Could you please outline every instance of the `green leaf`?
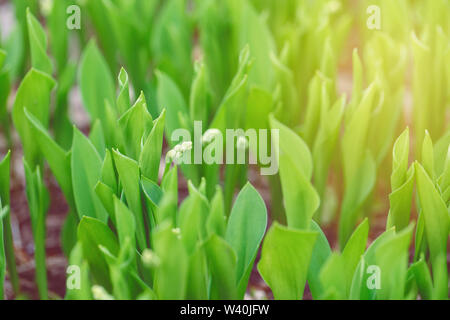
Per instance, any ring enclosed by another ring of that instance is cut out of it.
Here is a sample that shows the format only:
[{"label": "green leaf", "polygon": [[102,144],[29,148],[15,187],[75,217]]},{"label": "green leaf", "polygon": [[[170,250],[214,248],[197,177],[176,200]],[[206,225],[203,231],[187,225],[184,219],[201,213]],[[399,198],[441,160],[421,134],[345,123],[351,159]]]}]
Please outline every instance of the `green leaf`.
[{"label": "green leaf", "polygon": [[345,271],[345,267],[344,258],[338,253],[332,253],[327,260],[323,266],[320,272],[320,279],[325,290],[321,298],[325,300],[341,300],[345,299],[346,295],[346,278],[341,276]]},{"label": "green leaf", "polygon": [[346,125],[346,129],[342,141],[342,157],[344,172],[345,183],[347,187],[349,185],[364,161],[366,155],[368,131],[370,126],[370,119],[374,105],[376,95],[378,88],[376,84],[371,84],[368,89],[364,93],[359,105],[354,112]]},{"label": "green leaf", "polygon": [[99,247],[102,252],[109,267],[110,271],[114,297],[120,300],[126,300],[137,299],[137,295],[142,292],[148,296],[147,300],[153,300],[155,297],[153,290],[139,277],[136,271],[136,256],[132,242],[129,237],[124,239],[126,240],[123,244],[120,249],[117,257],[112,254],[108,249],[100,245]]},{"label": "green leaf", "polygon": [[330,166],[334,157],[345,106],[345,96],[343,96],[329,109],[322,111],[318,131],[312,150],[312,154],[314,166],[313,170],[314,184],[318,192],[320,197],[323,197],[325,192],[329,174]]},{"label": "green leaf", "polygon": [[153,234],[154,249],[161,262],[155,273],[155,278],[154,289],[157,295],[158,299],[163,299],[180,300],[185,298],[188,270],[189,259],[183,243],[178,234],[175,233],[170,226],[167,226],[155,231]]},{"label": "green leaf", "polygon": [[115,211],[116,222],[117,230],[119,241],[120,247],[124,246],[127,240],[130,241],[130,252],[135,253],[135,244],[136,238],[135,234],[136,230],[136,224],[135,219],[133,214],[127,207],[124,203],[114,196],[113,199]]},{"label": "green leaf", "polygon": [[101,172],[101,178],[102,182],[103,182],[112,189],[114,193],[118,194],[118,186],[116,168],[115,170],[113,159],[111,155],[111,151],[110,150],[106,150],[106,154],[104,158],[102,167]]},{"label": "green leaf", "polygon": [[77,237],[78,217],[75,211],[70,210],[67,214],[61,231],[61,243],[63,252],[66,257],[69,258],[73,249],[77,243]]},{"label": "green leaf", "polygon": [[198,241],[206,241],[206,228],[205,223],[209,209],[208,202],[205,196],[194,187],[191,181],[188,182],[189,196],[182,202],[177,219],[177,224],[181,231],[181,236],[186,246],[188,254],[192,254]]},{"label": "green leaf", "polygon": [[13,106],[12,117],[14,125],[20,136],[24,149],[25,158],[31,166],[36,165],[39,161],[40,150],[36,143],[28,121],[24,113],[25,107],[30,114],[34,115],[44,128],[48,128],[50,112],[50,95],[55,83],[53,79],[48,75],[35,69],[31,69],[22,81],[17,91],[16,98]]},{"label": "green leaf", "polygon": [[352,285],[350,290],[350,294],[349,299],[354,300],[371,300],[375,298],[376,294],[375,289],[370,289],[367,285],[367,280],[369,276],[367,269],[369,265],[376,265],[376,261],[375,257],[376,251],[381,245],[391,239],[395,236],[395,231],[393,227],[383,233],[378,237],[372,243],[361,258],[353,276]]},{"label": "green leaf", "polygon": [[[283,123],[291,127],[298,125],[298,124],[302,110],[299,106],[299,102],[298,91],[295,85],[295,80],[293,71],[287,66],[276,56],[272,52],[271,58],[271,62],[278,81],[276,89],[279,95],[279,108],[277,108],[277,118]],[[289,48],[285,46],[281,55]],[[319,108],[308,108],[307,111],[312,110],[316,110]]]},{"label": "green leaf", "polygon": [[204,245],[207,257],[209,269],[212,276],[211,281],[211,286],[210,299],[215,300],[229,300],[236,299],[240,296],[238,293],[236,274],[234,271],[237,266],[237,260],[236,255],[233,249],[225,240],[218,236],[213,234]]},{"label": "green leaf", "polygon": [[413,225],[410,225],[409,227],[403,230],[390,239],[383,243],[377,248],[375,253],[376,261],[376,265],[380,268],[381,276],[381,288],[377,292],[377,299],[386,300],[400,300],[405,298],[405,289],[409,251],[409,247],[412,237]]},{"label": "green leaf", "polygon": [[195,66],[195,74],[192,83],[190,92],[189,107],[190,119],[193,121],[202,121],[202,123],[206,124],[208,123],[211,109],[211,90],[209,86],[209,82],[207,78],[208,74],[205,65],[202,63],[197,63]]},{"label": "green leaf", "polygon": [[[13,237],[10,218],[10,210],[3,212],[2,225],[2,227],[4,242],[1,242],[4,246],[6,262],[9,274],[9,278],[15,294],[19,293],[20,286],[19,281],[19,276],[17,271],[14,248]],[[5,157],[0,162],[0,210],[10,206],[10,169],[11,153],[9,150]]]},{"label": "green leaf", "polygon": [[51,61],[46,52],[47,50],[47,37],[44,30],[37,19],[33,15],[27,7],[27,23],[31,54],[32,67],[36,69],[51,75],[53,69]]},{"label": "green leaf", "polygon": [[435,187],[431,179],[420,164],[416,162],[415,165],[417,184],[418,193],[423,215],[424,216],[426,236],[430,249],[432,260],[442,253],[446,251],[449,223],[447,208],[440,195],[438,190]]},{"label": "green leaf", "polygon": [[238,49],[234,43],[233,34],[230,30],[232,27],[232,13],[227,2],[219,2],[212,0],[206,1],[197,1],[198,11],[199,40],[204,56],[205,62],[208,67],[209,79],[214,90],[214,104],[218,103],[217,99],[222,98],[232,78],[232,73],[235,69],[236,57],[233,55]]},{"label": "green leaf", "polygon": [[0,48],[0,69],[3,68],[4,62],[7,55],[6,51],[4,51],[4,50]]},{"label": "green leaf", "polygon": [[[70,254],[69,261],[69,265],[76,267],[67,270],[72,272],[68,277],[74,276],[76,280],[76,276],[80,276],[79,289],[76,288],[72,289],[68,286],[66,293],[65,300],[92,300],[91,283],[89,265],[87,261],[83,259],[82,242],[77,242]],[[70,279],[67,279],[67,283],[69,283]]]},{"label": "green leaf", "polygon": [[450,207],[450,143],[449,145],[447,155],[447,156],[444,162],[444,168],[442,173],[438,179],[438,183],[440,187],[442,194],[443,201],[446,202],[448,207]]},{"label": "green leaf", "polygon": [[0,300],[4,300],[4,285],[6,270],[6,258],[4,244],[3,225],[3,221],[4,217],[8,214],[9,207],[5,206],[4,208],[2,205],[0,200]]},{"label": "green leaf", "polygon": [[289,227],[301,229],[308,229],[313,215],[319,206],[320,200],[318,195],[310,181],[312,174],[313,166],[310,152],[303,140],[290,129],[279,122],[272,116],[270,117],[271,128],[279,130],[279,141],[274,141],[274,147],[277,153],[277,157],[279,160],[279,167],[288,225]]},{"label": "green leaf", "polygon": [[149,179],[144,176],[141,176],[141,186],[146,199],[147,207],[152,218],[149,220],[152,221],[153,219],[156,224],[160,223],[165,219],[157,215],[159,205],[164,194],[162,190],[156,183]]},{"label": "green leaf", "polygon": [[[249,81],[256,86],[269,90],[273,87],[274,79],[274,72],[271,63],[270,54],[276,50],[275,44],[265,19],[257,13],[251,4],[247,1],[246,1],[239,5],[239,20],[239,24],[237,27],[238,47],[241,48],[248,45],[254,58],[253,67],[249,74]],[[233,5],[237,5],[237,3],[233,3]]]},{"label": "green leaf", "polygon": [[446,164],[446,159],[448,154],[448,150],[450,145],[450,130],[448,130],[448,132],[435,143],[434,148],[434,157],[435,163],[434,165],[436,172],[437,175],[440,176],[444,170],[445,162]]},{"label": "green leaf", "polygon": [[346,188],[341,209],[341,216],[339,222],[339,243],[341,248],[344,247],[354,228],[355,224],[356,224],[361,213],[362,206],[374,188],[376,177],[376,164],[370,152],[368,151],[356,174],[352,176],[352,179]]},{"label": "green leaf", "polygon": [[144,219],[141,202],[140,185],[139,181],[140,177],[139,167],[136,161],[122,154],[117,150],[113,150],[113,158],[126,199],[129,207],[135,216],[137,228],[137,238],[140,250],[142,250],[147,247],[147,242]]},{"label": "green leaf", "polygon": [[427,300],[432,298],[433,286],[431,275],[427,265],[425,261],[422,259],[412,264],[410,268],[414,276],[415,281],[418,287],[421,297],[422,298]]},{"label": "green leaf", "polygon": [[410,219],[411,203],[413,190],[414,174],[414,167],[408,170],[409,138],[409,131],[408,127],[397,140],[394,146],[393,157],[393,168],[391,178],[391,184],[392,192],[389,197],[390,199],[390,209],[388,219],[387,228],[395,226],[399,231],[407,227]]},{"label": "green leaf", "polygon": [[189,119],[188,111],[184,97],[174,81],[166,74],[160,71],[155,71],[158,83],[157,90],[157,100],[161,113],[164,108],[166,112],[165,130],[169,145],[173,146],[174,142],[170,138],[173,132],[177,129],[185,127],[180,121],[180,116],[185,119]]},{"label": "green leaf", "polygon": [[104,183],[100,181],[98,181],[94,188],[96,194],[100,200],[114,225],[117,226],[115,211],[114,206],[114,197],[115,193],[114,192],[109,186]]},{"label": "green leaf", "polygon": [[146,79],[147,71],[150,60],[148,46],[148,40],[150,36],[147,30],[153,24],[143,21],[152,21],[153,16],[142,16],[142,8],[136,2],[130,3],[106,0],[102,0],[101,3],[112,28],[110,29],[115,45],[114,52],[119,53],[121,60],[123,60],[129,70],[134,85],[139,88],[143,88]]},{"label": "green leaf", "polygon": [[351,285],[353,278],[354,273],[361,258],[365,251],[369,232],[369,225],[367,217],[357,228],[352,235],[348,241],[342,253],[343,260],[344,264],[344,269],[343,271],[345,275],[344,280],[345,278],[345,296],[347,297],[350,293]]},{"label": "green leaf", "polygon": [[153,127],[149,135],[145,141],[142,151],[139,158],[139,164],[142,174],[149,179],[155,182],[159,181],[158,180],[159,170],[161,158],[163,140],[165,120],[165,108],[161,113],[159,117],[153,122]]},{"label": "green leaf", "polygon": [[117,104],[118,110],[120,115],[124,114],[131,106],[130,96],[129,89],[129,80],[128,75],[125,69],[121,68],[118,78],[119,84],[119,94],[117,98]]},{"label": "green leaf", "polygon": [[154,215],[158,217],[158,221],[162,221],[167,220],[172,226],[176,226],[176,219],[178,203],[178,171],[176,166],[170,169],[164,177],[161,183],[161,188],[165,196],[161,199],[159,208]]},{"label": "green leaf", "polygon": [[208,235],[215,234],[221,237],[224,237],[226,232],[227,220],[226,220],[224,204],[222,189],[217,185],[216,191],[210,205],[210,211],[207,219],[206,226],[207,231]]},{"label": "green leaf", "polygon": [[72,151],[71,164],[72,180],[74,196],[77,212],[80,219],[84,216],[94,217],[106,223],[108,215],[96,194],[94,188],[100,178],[101,174],[102,161],[98,153],[93,145],[88,138],[83,135],[76,127],[74,127]]},{"label": "green leaf", "polygon": [[29,166],[26,160],[24,160],[24,167],[26,182],[26,193],[28,205],[30,213],[32,230],[35,246],[36,280],[40,299],[44,300],[48,299],[47,275],[46,258],[46,247],[45,243],[46,235],[46,218],[49,205],[49,193],[45,186],[39,166],[33,171]]},{"label": "green leaf", "polygon": [[105,61],[93,40],[86,47],[81,58],[79,80],[83,104],[92,121],[98,119],[103,122],[105,119],[105,110],[104,106],[106,101],[112,105],[114,105],[115,97],[115,86],[109,69]]},{"label": "green leaf", "polygon": [[0,162],[0,200],[3,207],[9,206],[10,202],[10,167],[11,155],[11,151],[9,150],[8,152],[3,158]]},{"label": "green leaf", "polygon": [[0,300],[4,299],[4,285],[6,269],[7,261],[6,250],[7,238],[5,233],[4,235],[4,230],[8,229],[9,219],[6,218],[9,214],[10,188],[10,150],[7,154],[0,162]]},{"label": "green leaf", "polygon": [[323,293],[323,289],[321,281],[319,277],[321,269],[324,264],[332,253],[329,243],[325,235],[319,225],[313,220],[311,224],[311,231],[318,231],[318,236],[317,240],[314,245],[312,252],[310,263],[308,270],[308,274],[307,278],[309,287],[313,298],[316,299],[320,299]]},{"label": "green leaf", "polygon": [[220,105],[215,114],[210,126],[212,128],[220,129],[224,137],[226,129],[237,128],[241,128],[244,126],[245,106],[247,101],[248,81],[248,73],[251,64],[250,59],[250,53],[247,45],[240,53],[239,58],[239,64],[238,69]]},{"label": "green leaf", "polygon": [[236,281],[237,279],[239,297],[243,298],[254,261],[267,226],[267,212],[264,201],[255,188],[248,182],[238,195],[231,212],[228,222],[225,238],[236,253],[237,258]]},{"label": "green leaf", "polygon": [[66,0],[58,1],[52,3],[52,7],[48,17],[47,18],[47,24],[50,40],[51,50],[55,59],[57,67],[57,70],[60,74],[66,66],[68,61],[69,37],[70,29],[61,26],[66,25],[67,18],[66,11],[69,4]]},{"label": "green leaf", "polygon": [[270,112],[272,111],[273,101],[272,94],[268,91],[256,87],[252,87],[249,92],[247,104],[246,124],[246,128],[265,129],[269,128],[268,120]]},{"label": "green leaf", "polygon": [[305,141],[309,146],[313,146],[315,140],[318,133],[319,125],[321,124],[321,120],[330,107],[333,81],[321,73],[319,71],[311,81],[308,88],[308,103],[305,116],[303,133],[302,137],[304,137]]},{"label": "green leaf", "polygon": [[116,237],[106,224],[99,220],[94,218],[86,216],[82,218],[78,227],[78,238],[82,247],[83,256],[89,264],[91,272],[97,282],[108,290],[112,287],[110,279],[110,275],[107,263],[99,247],[100,245],[108,249],[109,252],[116,256],[119,251],[119,246]]},{"label": "green leaf", "polygon": [[282,300],[297,300],[302,299],[313,248],[317,238],[318,232],[298,230],[282,226],[275,222],[266,235],[262,248],[261,259],[258,265],[258,270],[264,280],[271,289],[275,299]]},{"label": "green leaf", "polygon": [[191,300],[207,300],[208,298],[209,280],[207,266],[206,254],[205,250],[203,246],[198,246],[197,248],[189,258],[189,272],[186,295],[186,299]]},{"label": "green leaf", "polygon": [[133,159],[138,160],[141,152],[141,146],[142,142],[147,136],[151,130],[153,125],[153,119],[148,111],[144,94],[142,91],[134,105],[126,112],[122,116],[118,121],[120,127],[123,135],[126,154]]},{"label": "green leaf", "polygon": [[71,153],[63,150],[52,138],[36,117],[29,113],[27,109],[23,110],[31,126],[33,135],[39,146],[40,151],[47,161],[66,198],[71,208],[75,211],[75,206],[72,183],[71,166]]},{"label": "green leaf", "polygon": [[11,144],[11,138],[10,125],[9,114],[7,106],[8,102],[8,98],[10,94],[11,87],[10,72],[5,68],[3,68],[3,63],[6,56],[6,52],[0,49],[0,122],[3,127],[3,131],[9,144]]},{"label": "green leaf", "polygon": [[12,79],[16,79],[20,76],[23,71],[24,64],[25,60],[25,43],[23,35],[25,28],[18,25],[12,29],[10,36],[8,40],[5,44],[5,48],[8,53],[5,62],[5,66],[10,69],[11,77]]},{"label": "green leaf", "polygon": [[106,146],[105,142],[104,135],[101,123],[99,120],[95,120],[93,125],[89,133],[89,139],[95,147],[98,153],[102,159],[105,157],[105,152]]},{"label": "green leaf", "polygon": [[433,182],[435,181],[434,158],[433,143],[429,134],[427,130],[425,133],[425,137],[422,146],[422,163],[423,167]]},{"label": "green leaf", "polygon": [[[416,162],[415,167],[418,194],[420,203],[422,209],[421,213],[423,217],[426,238],[430,251],[431,261],[433,269],[433,276],[439,270],[440,266],[441,255],[446,255],[447,249],[447,244],[449,232],[449,216],[447,207],[435,186],[432,180],[425,170],[420,164]],[[441,295],[445,295],[443,291]]]},{"label": "green leaf", "polygon": [[[188,85],[192,78],[192,72],[193,70],[191,61],[192,47],[191,40],[192,34],[192,29],[186,14],[187,6],[187,1],[183,0],[169,0],[164,2],[156,17],[155,23],[150,40],[151,52],[156,62],[158,69],[162,71],[173,79],[176,79],[177,84],[185,95],[188,91]],[[170,105],[163,105],[168,111],[168,118]]]}]

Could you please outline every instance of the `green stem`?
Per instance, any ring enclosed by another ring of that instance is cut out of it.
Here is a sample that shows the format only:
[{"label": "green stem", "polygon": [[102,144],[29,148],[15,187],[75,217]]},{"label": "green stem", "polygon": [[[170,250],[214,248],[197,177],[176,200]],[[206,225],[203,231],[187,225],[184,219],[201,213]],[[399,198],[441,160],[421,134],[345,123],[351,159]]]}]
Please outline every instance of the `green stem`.
[{"label": "green stem", "polygon": [[6,260],[8,271],[9,277],[15,296],[18,296],[20,293],[20,287],[19,276],[17,270],[16,262],[15,258],[13,238],[11,225],[10,212],[4,218],[4,227],[3,225],[4,233],[4,239]]},{"label": "green stem", "polygon": [[281,184],[280,178],[279,174],[275,175],[268,176],[271,195],[271,204],[270,211],[272,220],[284,225],[286,224],[286,217],[283,202]]},{"label": "green stem", "polygon": [[46,231],[45,221],[46,219],[46,214],[44,213],[40,215],[38,223],[36,227],[35,244],[35,272],[36,280],[38,288],[39,295],[42,300],[48,300],[47,274],[46,259],[45,237]]},{"label": "green stem", "polygon": [[233,198],[234,196],[235,188],[238,181],[239,175],[239,169],[238,165],[234,164],[230,164],[225,166],[225,188],[224,193],[225,211],[227,215],[229,215],[231,211]]}]

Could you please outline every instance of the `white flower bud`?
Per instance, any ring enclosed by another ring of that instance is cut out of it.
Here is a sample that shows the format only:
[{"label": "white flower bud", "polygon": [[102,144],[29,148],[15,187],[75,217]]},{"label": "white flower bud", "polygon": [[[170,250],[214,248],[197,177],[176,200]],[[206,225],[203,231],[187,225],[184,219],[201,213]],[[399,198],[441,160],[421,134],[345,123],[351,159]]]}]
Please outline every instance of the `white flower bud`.
[{"label": "white flower bud", "polygon": [[40,2],[40,6],[41,12],[43,16],[48,16],[50,15],[54,5],[53,0],[41,0]]},{"label": "white flower bud", "polygon": [[170,162],[174,159],[176,155],[176,151],[172,149],[173,150],[169,150],[166,155],[166,162]]},{"label": "white flower bud", "polygon": [[181,144],[177,144],[174,148],[173,150],[177,152],[181,152],[182,150],[182,145]]},{"label": "white flower bud", "polygon": [[243,136],[239,136],[237,139],[237,141],[236,145],[238,149],[247,149],[248,147],[248,143],[247,139]]},{"label": "white flower bud", "polygon": [[149,249],[145,249],[142,253],[142,257],[141,258],[143,263],[148,267],[153,268],[157,268],[160,264],[161,263],[160,259],[153,251]]},{"label": "white flower bud", "polygon": [[95,300],[114,300],[114,297],[107,292],[103,287],[98,285],[95,285],[91,288],[93,296]]},{"label": "white flower bud", "polygon": [[255,289],[254,291],[253,289],[252,296],[255,298],[253,299],[260,300],[267,300],[267,295],[265,291],[257,289]]},{"label": "white flower bud", "polygon": [[181,146],[182,146],[182,150],[185,152],[186,151],[188,151],[192,149],[192,141],[185,141],[187,142],[183,142]]},{"label": "white flower bud", "polygon": [[208,129],[204,134],[202,138],[202,144],[209,143],[216,137],[221,134],[220,130],[216,129]]}]

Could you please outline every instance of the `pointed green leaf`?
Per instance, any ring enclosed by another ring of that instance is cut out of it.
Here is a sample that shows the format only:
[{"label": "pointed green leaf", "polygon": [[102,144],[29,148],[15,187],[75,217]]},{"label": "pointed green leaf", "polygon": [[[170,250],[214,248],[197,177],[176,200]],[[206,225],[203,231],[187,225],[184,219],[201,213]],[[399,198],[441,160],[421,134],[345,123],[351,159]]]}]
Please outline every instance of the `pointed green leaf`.
[{"label": "pointed green leaf", "polygon": [[264,280],[272,290],[275,299],[284,300],[298,300],[302,299],[312,252],[318,233],[310,231],[305,231],[284,227],[275,222],[266,235],[262,248],[261,259],[258,265],[258,270]]}]

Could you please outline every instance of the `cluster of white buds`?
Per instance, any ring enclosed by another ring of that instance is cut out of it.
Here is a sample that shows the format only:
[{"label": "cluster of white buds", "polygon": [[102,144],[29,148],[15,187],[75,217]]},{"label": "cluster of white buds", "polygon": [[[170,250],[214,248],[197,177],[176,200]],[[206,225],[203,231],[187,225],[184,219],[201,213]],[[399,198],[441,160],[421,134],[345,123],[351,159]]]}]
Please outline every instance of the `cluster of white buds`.
[{"label": "cluster of white buds", "polygon": [[174,162],[175,164],[179,164],[179,163],[185,152],[190,151],[192,148],[192,142],[190,141],[186,141],[179,144],[174,147],[174,148],[167,152],[165,159],[166,159],[166,163]]},{"label": "cluster of white buds", "polygon": [[159,267],[160,263],[161,263],[160,259],[156,254],[155,252],[149,249],[145,249],[142,253],[142,257],[141,257],[143,264],[150,268],[155,268]]},{"label": "cluster of white buds", "polygon": [[208,144],[212,141],[219,135],[221,134],[220,130],[213,128],[211,129],[209,129],[203,134],[202,139],[202,144]]},{"label": "cluster of white buds", "polygon": [[246,137],[244,136],[239,136],[236,143],[237,149],[244,150],[248,148],[248,141]]},{"label": "cluster of white buds", "polygon": [[91,288],[93,296],[95,300],[114,300],[114,297],[107,292],[104,287],[97,285],[95,285]]}]

